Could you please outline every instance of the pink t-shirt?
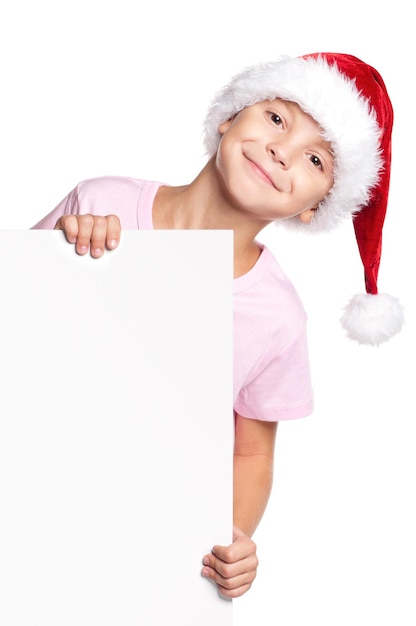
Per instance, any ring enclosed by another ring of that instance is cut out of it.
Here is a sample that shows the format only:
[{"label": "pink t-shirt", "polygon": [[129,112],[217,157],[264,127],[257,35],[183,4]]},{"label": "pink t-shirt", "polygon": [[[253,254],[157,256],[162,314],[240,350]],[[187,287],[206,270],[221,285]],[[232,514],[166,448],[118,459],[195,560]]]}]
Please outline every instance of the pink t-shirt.
[{"label": "pink t-shirt", "polygon": [[[306,333],[306,315],[302,304],[292,284],[282,271],[275,258],[267,248],[263,247],[262,253],[254,267],[246,274],[234,280],[234,373],[234,410],[244,417],[268,421],[277,421],[304,417],[312,412],[313,406]],[[123,230],[153,229],[152,214],[153,201],[161,183],[130,178],[110,176],[83,181],[50,213],[32,228],[37,229],[53,229],[59,217],[66,214],[118,215]]]}]

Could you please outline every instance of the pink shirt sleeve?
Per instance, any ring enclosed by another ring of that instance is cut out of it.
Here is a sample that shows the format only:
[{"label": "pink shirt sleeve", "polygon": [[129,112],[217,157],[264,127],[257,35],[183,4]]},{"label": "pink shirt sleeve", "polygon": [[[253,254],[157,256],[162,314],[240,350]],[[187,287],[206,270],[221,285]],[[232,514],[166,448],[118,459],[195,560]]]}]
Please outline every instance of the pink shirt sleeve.
[{"label": "pink shirt sleeve", "polygon": [[267,248],[263,247],[262,254],[253,269],[247,274],[235,280],[234,299],[234,410],[244,417],[267,421],[277,421],[299,418],[310,414],[313,409],[313,397],[308,353],[307,332],[307,316],[302,303],[293,285],[281,269],[275,258]]},{"label": "pink shirt sleeve", "polygon": [[306,333],[306,327],[304,327],[292,343],[281,352],[276,346],[271,345],[268,355],[275,354],[272,358],[266,362],[262,361],[257,365],[256,374],[248,384],[242,388],[236,400],[234,407],[237,412],[243,416],[266,421],[277,421],[295,419],[310,415],[313,411],[313,399]]},{"label": "pink shirt sleeve", "polygon": [[122,228],[126,230],[137,230],[139,226],[138,221],[138,211],[141,195],[146,186],[146,181],[125,177],[108,176],[86,180],[80,183],[45,217],[35,225],[32,229],[53,229],[58,219],[64,215],[77,215],[82,214],[103,215],[116,214],[120,219]]}]

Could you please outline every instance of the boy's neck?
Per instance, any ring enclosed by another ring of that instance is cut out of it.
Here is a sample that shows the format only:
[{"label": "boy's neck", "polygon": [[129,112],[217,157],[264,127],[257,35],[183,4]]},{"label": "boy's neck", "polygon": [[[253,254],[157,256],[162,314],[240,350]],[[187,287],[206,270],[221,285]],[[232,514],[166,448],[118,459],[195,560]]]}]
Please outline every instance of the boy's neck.
[{"label": "boy's neck", "polygon": [[212,158],[192,183],[188,185],[171,187],[167,186],[160,187],[156,195],[153,207],[153,223],[155,229],[216,230],[234,230],[234,277],[236,278],[248,272],[259,258],[261,250],[255,238],[266,224],[251,221],[225,198],[216,174]]}]

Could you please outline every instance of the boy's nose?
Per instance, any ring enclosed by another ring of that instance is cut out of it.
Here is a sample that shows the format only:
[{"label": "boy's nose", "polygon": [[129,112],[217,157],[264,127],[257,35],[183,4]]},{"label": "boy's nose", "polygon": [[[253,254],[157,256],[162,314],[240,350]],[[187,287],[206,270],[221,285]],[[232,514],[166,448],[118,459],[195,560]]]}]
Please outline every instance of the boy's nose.
[{"label": "boy's nose", "polygon": [[268,149],[270,155],[274,162],[279,163],[285,169],[289,167],[291,159],[291,154],[290,147],[282,142],[274,142],[269,144]]}]

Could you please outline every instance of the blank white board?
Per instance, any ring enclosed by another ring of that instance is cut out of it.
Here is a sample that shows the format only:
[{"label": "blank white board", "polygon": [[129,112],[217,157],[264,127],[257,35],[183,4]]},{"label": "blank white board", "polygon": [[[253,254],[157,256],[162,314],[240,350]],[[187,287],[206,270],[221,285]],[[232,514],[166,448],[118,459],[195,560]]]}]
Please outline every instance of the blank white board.
[{"label": "blank white board", "polygon": [[176,623],[186,626],[231,625],[232,603],[220,597],[214,586],[200,575],[202,557],[215,543],[230,544],[232,537],[232,237],[230,231],[124,232],[120,248],[99,260],[77,256],[60,231],[0,231],[0,285],[2,302],[0,320],[0,623],[9,626],[147,626]]}]

